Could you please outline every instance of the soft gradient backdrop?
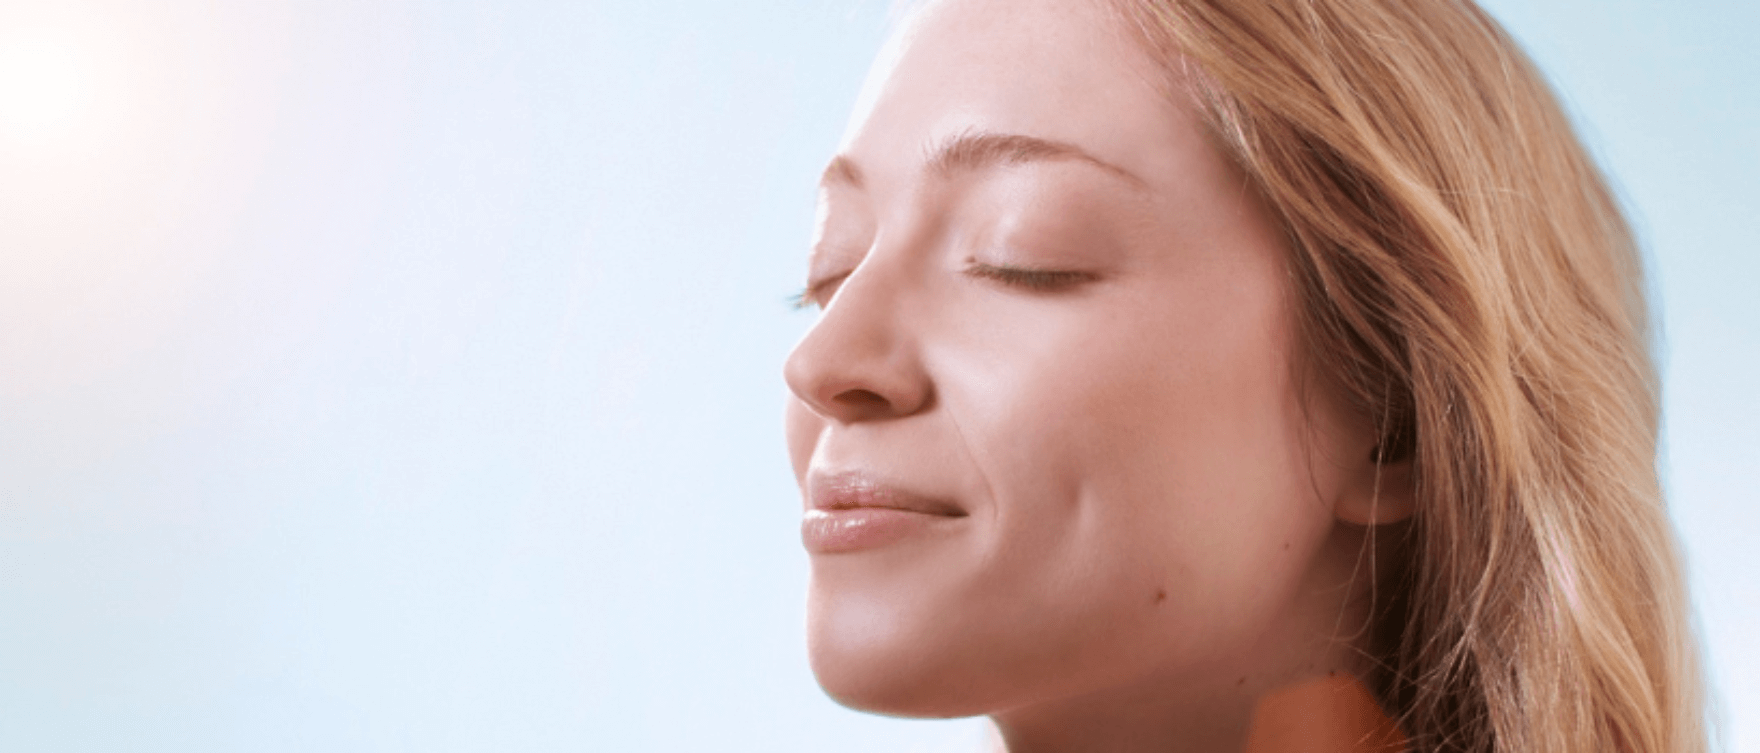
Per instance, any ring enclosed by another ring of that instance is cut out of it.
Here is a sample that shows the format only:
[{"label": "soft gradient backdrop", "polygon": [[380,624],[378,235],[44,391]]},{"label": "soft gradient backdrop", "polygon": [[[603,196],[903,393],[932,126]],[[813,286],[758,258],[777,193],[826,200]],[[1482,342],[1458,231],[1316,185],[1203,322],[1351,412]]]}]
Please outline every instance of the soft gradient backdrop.
[{"label": "soft gradient backdrop", "polygon": [[[816,174],[833,149],[890,12],[884,0],[540,2],[0,2],[0,751],[973,751],[979,723],[884,720],[843,710],[821,697],[804,662],[797,501],[782,449],[780,360],[812,318],[784,305],[801,280]],[[1552,75],[1620,188],[1650,250],[1667,382],[1666,470],[1731,750],[1760,751],[1760,494],[1760,54],[1760,5],[1747,0],[1498,0],[1489,4]]]}]

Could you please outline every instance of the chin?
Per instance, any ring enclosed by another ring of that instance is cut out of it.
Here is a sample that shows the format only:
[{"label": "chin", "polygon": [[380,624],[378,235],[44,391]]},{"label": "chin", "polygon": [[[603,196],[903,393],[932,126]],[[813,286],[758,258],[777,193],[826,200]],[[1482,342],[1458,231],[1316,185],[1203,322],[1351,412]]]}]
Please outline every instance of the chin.
[{"label": "chin", "polygon": [[861,711],[892,716],[923,718],[954,718],[986,714],[996,707],[978,668],[967,666],[957,658],[972,652],[960,650],[945,628],[910,629],[900,623],[898,616],[847,604],[834,608],[820,602],[810,611],[808,637],[810,665],[822,689],[839,704]]},{"label": "chin", "polygon": [[985,714],[993,709],[972,696],[973,681],[960,679],[951,671],[896,663],[877,656],[851,656],[828,651],[814,650],[812,654],[812,666],[820,686],[836,702],[851,709],[889,716],[919,718],[958,718]]}]

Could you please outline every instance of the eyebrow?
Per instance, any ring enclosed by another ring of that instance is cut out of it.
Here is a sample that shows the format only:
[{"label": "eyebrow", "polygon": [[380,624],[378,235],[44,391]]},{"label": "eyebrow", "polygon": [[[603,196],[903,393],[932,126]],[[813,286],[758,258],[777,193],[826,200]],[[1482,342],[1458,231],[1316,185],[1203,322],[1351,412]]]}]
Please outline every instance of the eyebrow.
[{"label": "eyebrow", "polygon": [[[957,134],[931,150],[927,163],[929,171],[944,179],[960,173],[1035,162],[1077,161],[1095,166],[1138,187],[1146,185],[1140,177],[1123,168],[1101,159],[1073,144],[1030,136],[974,130]],[[842,183],[859,188],[863,186],[863,173],[848,156],[839,155],[830,162],[821,179],[822,184]]]},{"label": "eyebrow", "polygon": [[1099,158],[1073,144],[1023,135],[977,131],[967,131],[954,136],[935,149],[928,162],[931,171],[943,177],[950,177],[956,173],[976,171],[1002,166],[1036,162],[1077,161],[1095,166],[1137,185],[1144,184],[1141,179],[1127,170]]}]

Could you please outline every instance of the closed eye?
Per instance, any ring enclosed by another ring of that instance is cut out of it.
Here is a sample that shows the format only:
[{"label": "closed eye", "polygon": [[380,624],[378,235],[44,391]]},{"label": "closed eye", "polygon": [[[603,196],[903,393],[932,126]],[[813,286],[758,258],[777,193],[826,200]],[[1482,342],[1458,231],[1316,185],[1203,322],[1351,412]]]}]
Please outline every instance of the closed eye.
[{"label": "closed eye", "polygon": [[1059,270],[1012,266],[1002,266],[973,261],[963,271],[969,276],[997,281],[1007,285],[1035,292],[1055,292],[1098,280],[1100,276],[1091,272],[1067,270]]},{"label": "closed eye", "polygon": [[804,289],[789,298],[790,307],[798,310],[813,307],[823,309],[842,282],[850,273],[841,274],[815,281],[811,281]]}]

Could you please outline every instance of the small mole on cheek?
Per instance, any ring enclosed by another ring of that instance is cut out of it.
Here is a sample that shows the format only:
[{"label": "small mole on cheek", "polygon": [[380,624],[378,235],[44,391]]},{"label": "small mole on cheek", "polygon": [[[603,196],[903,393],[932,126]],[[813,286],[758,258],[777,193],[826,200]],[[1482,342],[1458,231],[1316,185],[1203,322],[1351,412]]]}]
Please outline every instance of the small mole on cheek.
[{"label": "small mole on cheek", "polygon": [[1243,675],[1237,682],[1237,687],[1244,685],[1246,679]]},{"label": "small mole on cheek", "polygon": [[1163,588],[1158,588],[1155,598],[1155,603],[1160,604],[1166,601],[1167,597],[1167,591]]},{"label": "small mole on cheek", "polygon": [[1290,546],[1290,542],[1286,541],[1283,545],[1283,549],[1286,551],[1289,550]]}]

